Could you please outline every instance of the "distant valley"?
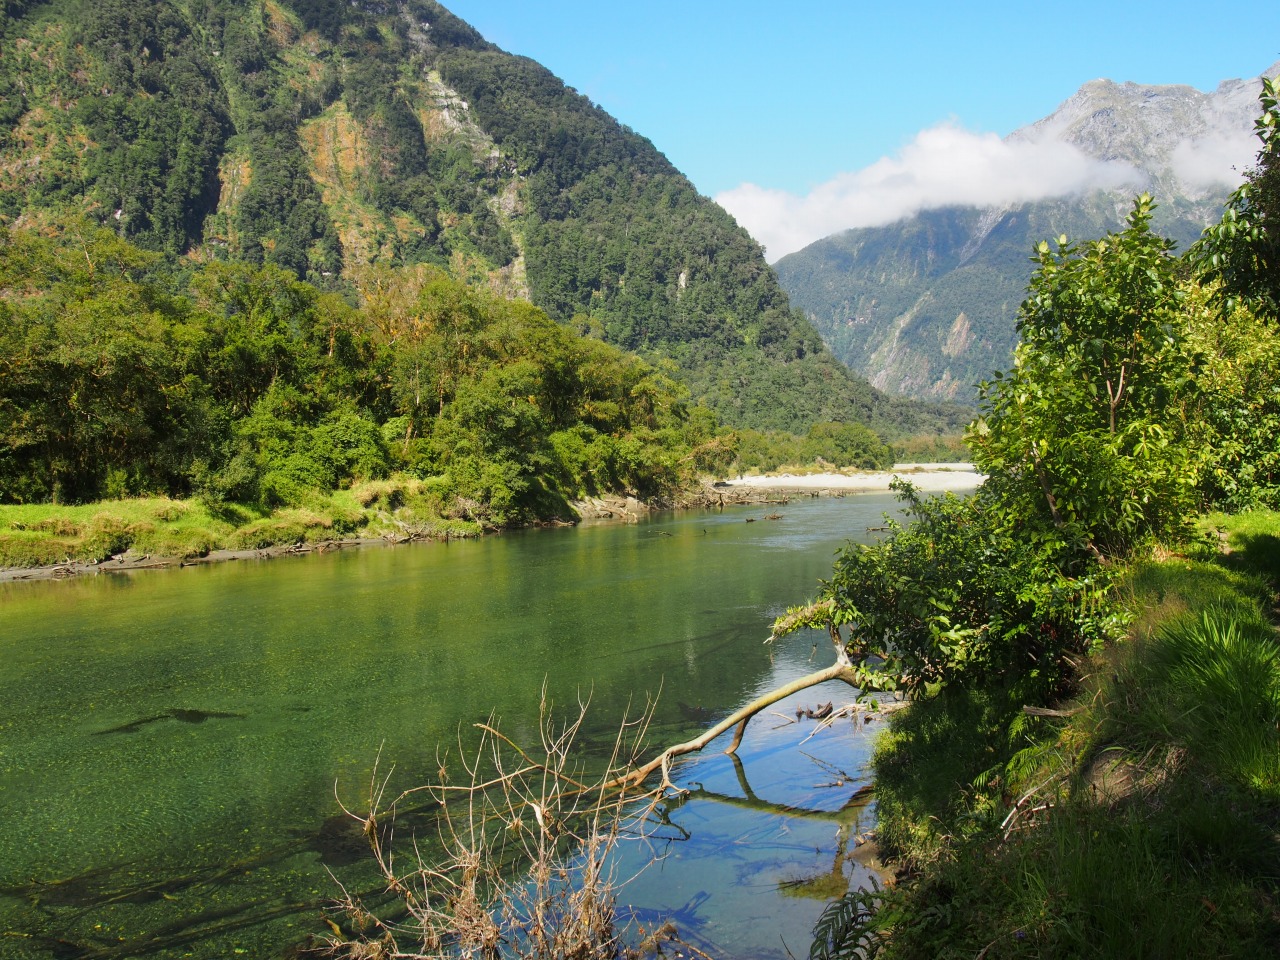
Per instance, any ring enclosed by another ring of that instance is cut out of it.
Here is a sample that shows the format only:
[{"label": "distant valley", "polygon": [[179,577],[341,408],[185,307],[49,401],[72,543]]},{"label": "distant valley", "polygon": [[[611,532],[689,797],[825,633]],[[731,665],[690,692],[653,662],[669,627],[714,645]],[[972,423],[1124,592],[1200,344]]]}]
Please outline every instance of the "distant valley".
[{"label": "distant valley", "polygon": [[[1257,111],[1257,80],[1226,81],[1210,94],[1184,86],[1149,86],[1100,80],[1087,83],[1052,115],[1011,135],[1009,140],[1059,139],[1119,171],[1124,183],[1085,195],[992,208],[950,207],[928,210],[888,226],[856,229],[830,236],[783,258],[775,265],[782,287],[819,330],[834,354],[880,389],[919,398],[973,402],[975,383],[1008,364],[1016,339],[1015,320],[1032,267],[1030,257],[1037,241],[1065,234],[1075,240],[1095,238],[1119,226],[1138,191],[1149,190],[1157,199],[1156,228],[1184,249],[1218,216],[1230,188],[1210,174],[1223,141],[1250,136]],[[1280,73],[1279,63],[1265,73]]]}]

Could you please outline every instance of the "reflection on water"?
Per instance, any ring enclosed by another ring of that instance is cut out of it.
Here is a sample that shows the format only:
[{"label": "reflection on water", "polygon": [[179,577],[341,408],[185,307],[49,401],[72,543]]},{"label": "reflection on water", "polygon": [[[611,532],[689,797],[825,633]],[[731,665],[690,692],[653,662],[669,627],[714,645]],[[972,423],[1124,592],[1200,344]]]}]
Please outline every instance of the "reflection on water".
[{"label": "reflection on water", "polygon": [[[736,758],[716,752],[697,757],[682,767],[680,781],[690,792],[667,805],[674,832],[659,862],[645,870],[625,893],[634,901],[682,908],[681,935],[691,935],[693,944],[717,956],[781,957],[807,954],[812,926],[825,901],[844,892],[850,882],[865,884],[871,874],[851,857],[859,837],[874,827],[874,813],[866,770],[870,741],[850,718],[826,727],[795,717],[796,708],[847,695],[846,688],[834,683],[789,697],[753,720]],[[781,652],[778,669],[760,684],[761,691],[807,671],[811,644],[804,640]]]},{"label": "reflection on water", "polygon": [[[607,749],[625,707],[656,696],[653,743],[681,741],[764,690],[826,663],[827,652],[801,636],[776,649],[761,644],[774,615],[813,594],[841,541],[879,523],[892,498],[873,496],[793,503],[778,521],[744,523],[751,510],[666,516],[638,525],[520,533],[473,542],[353,551],[69,582],[0,585],[0,933],[6,957],[280,957],[309,934],[325,934],[324,906],[337,891],[329,870],[353,891],[376,895],[381,886],[337,800],[359,806],[379,751],[393,792],[434,778],[439,752],[493,714],[513,739],[535,743],[541,690],[563,706],[592,699],[586,742]],[[842,853],[871,822],[862,787],[867,742],[844,721],[796,748],[815,727],[785,702],[753,721],[737,762],[715,753],[678,768],[691,793],[668,809],[674,832],[624,896],[643,915],[675,910],[683,932],[721,956],[800,956],[822,901],[858,870]],[[809,706],[843,695],[839,689],[799,696]]]}]

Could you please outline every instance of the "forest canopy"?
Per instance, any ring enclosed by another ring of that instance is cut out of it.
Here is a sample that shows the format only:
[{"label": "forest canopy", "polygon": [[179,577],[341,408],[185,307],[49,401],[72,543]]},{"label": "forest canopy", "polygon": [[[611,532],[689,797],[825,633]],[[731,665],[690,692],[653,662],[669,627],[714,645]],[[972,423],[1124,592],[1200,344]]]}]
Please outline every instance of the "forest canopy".
[{"label": "forest canopy", "polygon": [[312,495],[399,472],[428,481],[440,511],[497,526],[572,515],[570,500],[615,490],[651,497],[669,493],[701,471],[819,456],[836,465],[876,467],[892,460],[891,450],[861,424],[816,424],[807,437],[725,429],[666,372],[616,348],[557,324],[537,307],[465,286],[436,267],[370,266],[355,272],[349,295],[320,291],[279,267],[214,262],[175,269],[165,257],[138,248],[107,230],[80,223],[53,236],[0,228],[0,502],[76,502],[149,494],[282,506],[301,505]]}]

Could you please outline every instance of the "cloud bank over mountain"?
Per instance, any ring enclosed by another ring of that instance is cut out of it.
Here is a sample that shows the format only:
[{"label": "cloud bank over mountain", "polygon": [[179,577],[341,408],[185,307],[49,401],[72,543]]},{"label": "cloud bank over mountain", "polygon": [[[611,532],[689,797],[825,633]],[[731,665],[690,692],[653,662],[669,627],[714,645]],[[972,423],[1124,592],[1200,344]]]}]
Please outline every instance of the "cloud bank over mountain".
[{"label": "cloud bank over mountain", "polygon": [[1252,133],[1234,130],[1216,132],[1212,135],[1185,140],[1176,146],[1171,157],[1174,172],[1180,181],[1189,187],[1206,190],[1222,186],[1233,189],[1240,183],[1243,170],[1253,165],[1258,149],[1258,141]]},{"label": "cloud bank over mountain", "polygon": [[1016,140],[967,131],[949,122],[923,131],[896,156],[884,158],[861,170],[839,175],[803,196],[747,183],[714,197],[764,246],[770,262],[823,237],[845,229],[887,225],[924,210],[953,205],[989,207],[1138,185],[1145,179],[1143,172],[1125,162],[1096,160],[1074,145],[1056,139]]},{"label": "cloud bank over mountain", "polygon": [[1003,138],[945,123],[922,131],[898,153],[857,171],[842,173],[802,195],[745,183],[714,198],[765,247],[770,263],[823,237],[852,228],[886,226],[921,212],[951,206],[995,208],[1104,191],[1135,191],[1143,189],[1198,195],[1232,189],[1255,158],[1258,145],[1251,128],[1257,109],[1257,80],[1226,81],[1214,92],[1204,93],[1185,86],[1157,87],[1100,80],[1089,82],[1047,118]]}]

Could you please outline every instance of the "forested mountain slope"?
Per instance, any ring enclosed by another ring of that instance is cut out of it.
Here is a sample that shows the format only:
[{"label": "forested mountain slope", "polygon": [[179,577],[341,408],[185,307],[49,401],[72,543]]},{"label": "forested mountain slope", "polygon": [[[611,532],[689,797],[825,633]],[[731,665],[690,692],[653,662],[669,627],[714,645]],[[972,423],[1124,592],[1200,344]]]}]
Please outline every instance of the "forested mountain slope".
[{"label": "forested mountain slope", "polygon": [[337,0],[28,0],[8,3],[0,56],[0,214],[18,228],[54,224],[85,214],[142,247],[195,261],[228,260],[278,265],[321,287],[343,288],[372,265],[441,265],[458,279],[531,300],[555,318],[654,360],[671,359],[676,376],[729,423],[797,429],[819,420],[860,421],[893,434],[959,423],[963,413],[914,406],[882,395],[848,373],[783,293],[757,245],[723,210],[700,195],[648,140],[627,129],[533,61],[504,53],[432,0],[348,3]]},{"label": "forested mountain slope", "polygon": [[1129,165],[1134,175],[1122,189],[997,208],[948,207],[929,210],[888,226],[857,229],[830,236],[782,259],[775,267],[786,292],[815,324],[834,353],[879,388],[912,396],[971,401],[976,382],[1007,366],[1016,337],[1014,323],[1033,265],[1031,258],[1036,242],[1064,234],[1073,238],[1097,237],[1120,226],[1135,194],[1148,189],[1156,197],[1155,228],[1185,249],[1206,226],[1219,218],[1228,187],[1195,181],[1192,161],[1227,136],[1248,137],[1256,112],[1257,81],[1229,81],[1209,95],[1184,86],[1148,86],[1099,80],[1087,84],[1051,116],[1011,135],[1010,140],[1061,139],[1101,162]]}]

